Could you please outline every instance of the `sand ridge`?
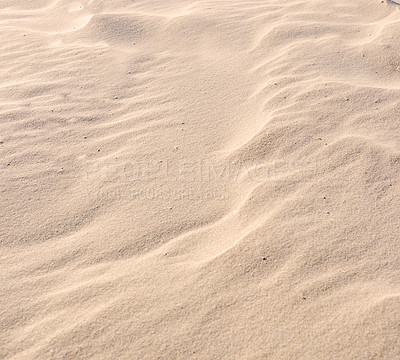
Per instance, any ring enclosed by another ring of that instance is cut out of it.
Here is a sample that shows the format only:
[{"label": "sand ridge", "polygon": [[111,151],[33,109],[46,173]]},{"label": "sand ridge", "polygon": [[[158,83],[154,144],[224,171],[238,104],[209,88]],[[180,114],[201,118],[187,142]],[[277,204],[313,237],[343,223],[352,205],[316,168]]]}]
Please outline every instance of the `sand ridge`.
[{"label": "sand ridge", "polygon": [[399,113],[400,79],[400,7],[379,1],[218,0],[128,1],[13,0],[0,2],[1,70],[0,100],[1,206],[0,215],[1,267],[0,358],[9,359],[400,359],[399,215],[400,145]]}]

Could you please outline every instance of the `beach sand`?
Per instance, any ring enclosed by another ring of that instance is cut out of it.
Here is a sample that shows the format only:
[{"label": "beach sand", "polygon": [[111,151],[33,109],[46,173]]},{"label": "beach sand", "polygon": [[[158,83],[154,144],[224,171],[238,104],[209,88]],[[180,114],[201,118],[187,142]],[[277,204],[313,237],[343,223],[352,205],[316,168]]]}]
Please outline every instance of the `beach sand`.
[{"label": "beach sand", "polygon": [[213,0],[80,0],[4,0],[0,2],[0,152],[1,158],[0,207],[0,358],[16,360],[35,359],[316,359],[400,359],[400,7],[378,0]]}]

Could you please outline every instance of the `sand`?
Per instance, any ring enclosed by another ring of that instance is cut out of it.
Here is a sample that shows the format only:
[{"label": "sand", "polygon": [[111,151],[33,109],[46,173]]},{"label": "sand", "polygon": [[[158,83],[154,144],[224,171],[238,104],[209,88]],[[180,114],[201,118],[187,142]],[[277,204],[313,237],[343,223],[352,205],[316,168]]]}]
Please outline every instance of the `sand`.
[{"label": "sand", "polygon": [[0,111],[1,197],[0,220],[1,263],[0,358],[5,359],[341,359],[400,359],[400,18],[400,7],[380,0],[198,0],[81,0],[0,0]]}]

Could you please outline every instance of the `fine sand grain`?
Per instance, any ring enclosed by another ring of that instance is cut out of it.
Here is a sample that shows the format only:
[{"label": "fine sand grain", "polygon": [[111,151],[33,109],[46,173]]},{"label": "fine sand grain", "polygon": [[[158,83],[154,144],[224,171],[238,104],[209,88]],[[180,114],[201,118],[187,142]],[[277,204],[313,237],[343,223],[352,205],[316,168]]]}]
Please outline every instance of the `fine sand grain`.
[{"label": "fine sand grain", "polygon": [[105,359],[110,360],[197,359],[400,360],[400,7],[382,0],[78,0],[1,0],[0,5],[0,153],[1,157],[0,206],[0,358],[16,360],[37,359]]}]

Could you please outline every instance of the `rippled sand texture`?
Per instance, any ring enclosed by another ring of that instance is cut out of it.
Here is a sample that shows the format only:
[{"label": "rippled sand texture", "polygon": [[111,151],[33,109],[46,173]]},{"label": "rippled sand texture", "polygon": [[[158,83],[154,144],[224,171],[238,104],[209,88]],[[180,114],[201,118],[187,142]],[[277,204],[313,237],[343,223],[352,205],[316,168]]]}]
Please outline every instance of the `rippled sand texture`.
[{"label": "rippled sand texture", "polygon": [[37,359],[400,359],[400,205],[400,8],[379,0],[209,0],[116,0],[110,1],[4,0],[0,2],[0,106],[1,202],[0,215],[1,265],[0,358],[17,360]]}]

